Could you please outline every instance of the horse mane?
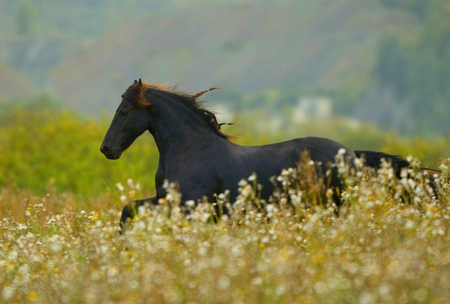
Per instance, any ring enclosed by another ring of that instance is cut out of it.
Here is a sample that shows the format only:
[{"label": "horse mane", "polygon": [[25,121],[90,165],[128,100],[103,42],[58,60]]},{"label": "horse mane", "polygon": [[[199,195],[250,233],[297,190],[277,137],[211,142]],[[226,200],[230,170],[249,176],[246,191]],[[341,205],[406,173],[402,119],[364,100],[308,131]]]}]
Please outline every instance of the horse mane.
[{"label": "horse mane", "polygon": [[145,82],[144,83],[140,78],[139,81],[135,80],[134,82],[121,97],[123,98],[139,107],[147,107],[151,105],[151,103],[145,96],[145,92],[150,89],[156,90],[164,93],[168,93],[174,95],[183,101],[183,103],[195,113],[200,116],[209,128],[217,135],[228,140],[232,138],[221,131],[221,125],[232,125],[232,123],[219,123],[215,114],[201,106],[202,101],[199,101],[198,98],[211,91],[219,89],[218,87],[213,87],[209,89],[198,92],[194,94],[190,94],[178,91],[176,86],[170,87],[162,85],[156,85]]}]

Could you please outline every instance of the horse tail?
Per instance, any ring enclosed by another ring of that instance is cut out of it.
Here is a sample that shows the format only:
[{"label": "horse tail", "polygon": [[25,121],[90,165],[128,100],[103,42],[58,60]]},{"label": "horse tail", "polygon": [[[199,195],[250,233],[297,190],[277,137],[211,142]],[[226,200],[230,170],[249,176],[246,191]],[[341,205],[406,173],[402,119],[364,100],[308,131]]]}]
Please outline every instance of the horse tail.
[{"label": "horse tail", "polygon": [[[390,162],[395,171],[397,178],[401,178],[401,172],[403,168],[410,168],[411,166],[409,162],[405,159],[398,155],[393,155],[381,152],[371,151],[354,151],[358,158],[364,158],[366,166],[377,169],[381,167],[381,160],[384,159],[389,162]],[[421,167],[420,170],[423,171],[427,171],[435,173],[429,176],[429,184],[432,188],[437,198],[438,192],[436,183],[434,174],[436,174],[442,177],[443,173],[442,171],[425,167]],[[450,179],[446,180],[450,181]]]},{"label": "horse tail", "polygon": [[373,151],[369,151],[359,150],[354,152],[358,158],[365,158],[365,165],[372,168],[377,169],[381,168],[382,160],[383,159],[390,162],[396,173],[397,177],[400,177],[401,172],[403,168],[407,168],[410,167],[410,163],[405,159],[398,155],[393,155],[381,152]]}]

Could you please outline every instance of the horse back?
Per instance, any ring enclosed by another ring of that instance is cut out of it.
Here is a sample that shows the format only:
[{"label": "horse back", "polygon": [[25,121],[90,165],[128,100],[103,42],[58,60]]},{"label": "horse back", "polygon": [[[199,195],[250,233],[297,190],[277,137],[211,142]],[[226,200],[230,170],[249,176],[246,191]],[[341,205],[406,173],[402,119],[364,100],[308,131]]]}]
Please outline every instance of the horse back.
[{"label": "horse back", "polygon": [[[224,161],[220,171],[218,172],[221,183],[221,190],[231,190],[232,195],[237,195],[237,184],[241,179],[249,177],[250,174],[256,173],[258,181],[263,187],[262,197],[268,197],[273,193],[274,186],[270,181],[271,177],[280,174],[283,169],[296,167],[301,159],[303,153],[307,152],[311,160],[322,163],[321,168],[323,173],[329,168],[329,164],[333,163],[340,149],[345,149],[344,158],[352,162],[356,156],[352,151],[343,145],[337,142],[323,138],[313,137],[305,137],[274,144],[258,146],[236,146],[229,151],[228,155],[224,157]],[[333,176],[333,185],[339,185],[337,176]]]}]

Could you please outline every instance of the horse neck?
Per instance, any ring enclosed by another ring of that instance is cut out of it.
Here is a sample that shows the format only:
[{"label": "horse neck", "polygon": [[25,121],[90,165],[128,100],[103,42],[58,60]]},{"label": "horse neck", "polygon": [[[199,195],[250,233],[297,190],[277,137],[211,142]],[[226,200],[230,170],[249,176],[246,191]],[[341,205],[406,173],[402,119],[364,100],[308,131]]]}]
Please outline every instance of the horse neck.
[{"label": "horse neck", "polygon": [[166,102],[161,102],[155,105],[155,109],[149,111],[150,118],[153,123],[153,130],[150,130],[154,138],[159,151],[162,158],[166,159],[171,156],[177,157],[178,154],[200,149],[206,145],[211,146],[215,143],[226,141],[214,133],[206,124],[203,119],[186,106],[180,103],[183,101],[170,100]]}]

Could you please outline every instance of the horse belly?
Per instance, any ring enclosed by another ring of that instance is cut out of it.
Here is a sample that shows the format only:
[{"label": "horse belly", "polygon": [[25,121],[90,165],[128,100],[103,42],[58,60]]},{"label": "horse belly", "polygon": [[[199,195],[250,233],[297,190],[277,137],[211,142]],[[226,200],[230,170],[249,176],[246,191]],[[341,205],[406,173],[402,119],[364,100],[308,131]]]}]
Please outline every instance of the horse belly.
[{"label": "horse belly", "polygon": [[226,173],[223,179],[222,192],[226,190],[230,190],[230,197],[233,201],[238,194],[238,184],[240,180],[249,178],[252,174],[256,174],[256,182],[262,186],[261,195],[262,198],[267,200],[272,194],[274,190],[274,186],[270,180],[274,176],[278,176],[283,169],[287,169],[296,166],[296,160],[290,153],[286,152],[287,153],[270,153],[270,155],[255,155],[251,158],[247,158],[233,165],[229,165],[224,169]]}]

